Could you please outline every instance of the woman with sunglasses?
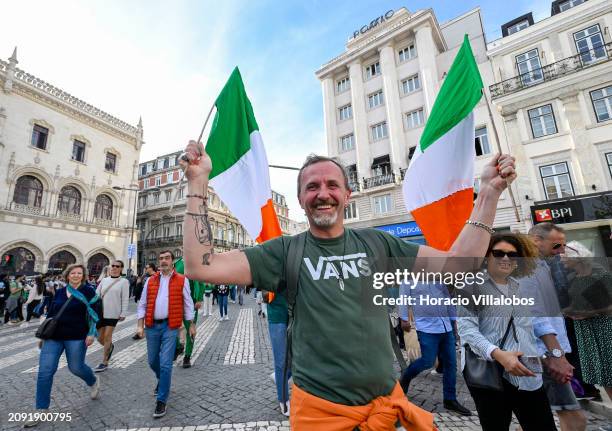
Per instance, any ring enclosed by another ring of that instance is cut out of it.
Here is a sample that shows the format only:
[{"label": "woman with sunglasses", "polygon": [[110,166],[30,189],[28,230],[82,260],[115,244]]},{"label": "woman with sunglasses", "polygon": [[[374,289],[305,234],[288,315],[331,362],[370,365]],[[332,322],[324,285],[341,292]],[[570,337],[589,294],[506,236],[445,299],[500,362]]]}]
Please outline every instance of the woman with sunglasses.
[{"label": "woman with sunglasses", "polygon": [[[458,331],[465,349],[470,349],[481,359],[498,362],[503,368],[502,391],[467,385],[475,403],[483,431],[498,431],[509,430],[513,412],[522,426],[523,431],[541,431],[556,430],[552,414],[546,394],[542,387],[542,376],[536,366],[525,364],[539,363],[534,327],[540,323],[531,317],[528,305],[495,306],[491,305],[478,305],[472,300],[471,305],[458,307]],[[467,298],[489,297],[491,301],[495,298],[523,298],[520,284],[516,277],[528,276],[535,269],[535,258],[538,253],[533,243],[525,237],[517,234],[495,234],[491,239],[483,265],[485,272],[484,283],[467,286],[460,295]]]}]

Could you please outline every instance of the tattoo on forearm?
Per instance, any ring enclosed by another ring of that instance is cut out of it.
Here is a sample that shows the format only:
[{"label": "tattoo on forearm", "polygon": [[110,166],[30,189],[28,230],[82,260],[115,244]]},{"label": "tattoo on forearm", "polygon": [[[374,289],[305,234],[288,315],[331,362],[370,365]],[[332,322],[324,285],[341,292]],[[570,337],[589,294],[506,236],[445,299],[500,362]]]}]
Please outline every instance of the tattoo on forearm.
[{"label": "tattoo on forearm", "polygon": [[190,213],[195,225],[195,231],[196,237],[201,245],[211,247],[210,250],[203,254],[202,259],[202,265],[210,265],[210,260],[214,252],[213,243],[213,235],[211,226],[208,217],[208,213],[206,203],[199,206],[199,214]]},{"label": "tattoo on forearm", "polygon": [[210,259],[212,256],[213,252],[212,248],[211,251],[212,252],[203,254],[202,259],[202,265],[206,265],[206,266],[210,265]]}]

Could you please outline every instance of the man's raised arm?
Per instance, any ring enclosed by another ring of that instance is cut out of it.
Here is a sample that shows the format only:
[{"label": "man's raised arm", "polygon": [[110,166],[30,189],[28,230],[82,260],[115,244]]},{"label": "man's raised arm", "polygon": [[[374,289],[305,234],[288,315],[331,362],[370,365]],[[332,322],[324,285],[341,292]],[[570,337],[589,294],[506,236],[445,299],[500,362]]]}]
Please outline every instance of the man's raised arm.
[{"label": "man's raised arm", "polygon": [[[430,247],[424,246],[419,247],[417,258],[413,271],[423,269],[427,271],[462,272],[472,270],[479,266],[488,247],[491,235],[488,229],[492,227],[495,217],[498,202],[501,194],[516,177],[514,158],[504,154],[497,154],[484,168],[481,177],[481,187],[469,220],[473,224],[466,224],[448,252],[441,251]],[[467,258],[479,258],[469,262]]]},{"label": "man's raised arm", "polygon": [[190,141],[185,151],[190,162],[180,160],[188,182],[187,203],[183,231],[183,250],[185,266],[185,274],[189,279],[203,281],[214,284],[239,284],[248,285],[252,284],[252,277],[248,261],[244,253],[236,250],[218,254],[214,254],[213,233],[209,220],[207,196],[208,186],[208,177],[212,169],[211,160],[205,152],[202,144]]}]

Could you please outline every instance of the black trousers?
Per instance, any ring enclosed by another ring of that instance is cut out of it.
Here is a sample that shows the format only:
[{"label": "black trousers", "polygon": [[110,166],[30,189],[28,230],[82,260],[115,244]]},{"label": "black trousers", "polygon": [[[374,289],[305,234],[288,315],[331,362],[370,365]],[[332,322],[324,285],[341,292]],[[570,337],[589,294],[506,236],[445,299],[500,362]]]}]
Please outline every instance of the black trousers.
[{"label": "black trousers", "polygon": [[470,394],[474,400],[483,431],[502,431],[509,430],[513,411],[521,426],[524,431],[557,431],[545,391],[541,388],[535,391],[526,391],[520,390],[502,378],[504,386],[504,391],[498,391],[469,387]]}]

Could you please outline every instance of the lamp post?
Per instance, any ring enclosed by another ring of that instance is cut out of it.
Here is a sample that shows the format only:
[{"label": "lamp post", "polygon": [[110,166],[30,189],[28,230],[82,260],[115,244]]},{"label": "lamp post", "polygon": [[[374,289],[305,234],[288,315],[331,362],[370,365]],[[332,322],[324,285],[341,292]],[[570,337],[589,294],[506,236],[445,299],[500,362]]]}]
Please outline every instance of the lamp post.
[{"label": "lamp post", "polygon": [[[122,187],[118,186],[113,186],[114,191],[115,190],[130,191],[134,191],[133,213],[133,217],[131,229],[130,244],[134,244],[134,233],[136,221],[136,214],[137,200],[139,189],[137,188]],[[130,253],[128,267],[133,274],[132,265],[132,258]]]}]

